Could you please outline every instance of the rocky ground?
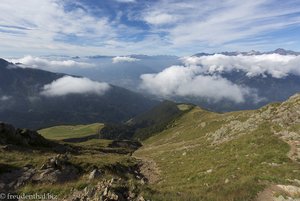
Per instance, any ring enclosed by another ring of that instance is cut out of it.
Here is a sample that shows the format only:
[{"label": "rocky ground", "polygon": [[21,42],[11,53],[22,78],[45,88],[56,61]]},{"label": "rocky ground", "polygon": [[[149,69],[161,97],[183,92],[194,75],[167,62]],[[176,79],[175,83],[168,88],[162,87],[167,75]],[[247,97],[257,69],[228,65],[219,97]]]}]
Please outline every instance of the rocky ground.
[{"label": "rocky ground", "polygon": [[[59,200],[73,201],[102,200],[124,200],[141,201],[145,200],[142,195],[140,189],[149,181],[141,172],[142,164],[140,160],[134,159],[129,155],[142,144],[133,141],[113,141],[103,147],[99,146],[81,146],[78,144],[66,144],[47,140],[34,131],[21,131],[8,124],[0,123],[0,130],[1,139],[0,152],[3,161],[11,161],[11,166],[0,162],[0,192],[13,193],[29,193],[34,192],[36,188],[47,188],[51,192],[53,189],[68,186],[67,191],[59,195]],[[16,166],[7,153],[14,153],[18,155],[11,155],[18,158],[22,162],[22,157],[27,156],[21,164]],[[112,157],[117,159],[110,162],[108,160]],[[37,164],[34,159],[39,161]],[[82,156],[82,160],[78,161]],[[90,161],[85,160],[86,157]]]}]

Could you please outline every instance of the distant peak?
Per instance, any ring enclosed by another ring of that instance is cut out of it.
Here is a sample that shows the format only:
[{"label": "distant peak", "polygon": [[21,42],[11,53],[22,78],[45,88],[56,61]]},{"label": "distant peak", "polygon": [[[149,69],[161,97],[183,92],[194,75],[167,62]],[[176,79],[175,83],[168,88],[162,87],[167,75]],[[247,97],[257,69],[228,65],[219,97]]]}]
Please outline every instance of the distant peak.
[{"label": "distant peak", "polygon": [[280,51],[287,51],[285,49],[281,48],[277,48],[275,51],[275,52]]},{"label": "distant peak", "polygon": [[276,53],[283,53],[292,52],[290,50],[286,50],[282,48],[277,48],[277,49],[273,51]]},{"label": "distant peak", "polygon": [[248,56],[256,55],[271,54],[289,55],[296,55],[296,56],[300,55],[300,52],[292,51],[293,50],[288,50],[281,48],[277,48],[277,49],[273,51],[263,52],[258,51],[254,50],[253,50],[246,52],[235,51],[229,52],[231,51],[225,51],[217,53],[213,53],[213,54],[203,52],[192,55],[195,56],[199,57],[203,56],[209,56],[217,54],[219,54],[227,56],[235,56],[239,55]]},{"label": "distant peak", "polygon": [[298,52],[293,51],[291,50],[287,50],[282,48],[278,48],[275,50],[267,53],[274,53],[282,55],[300,55],[300,53]]}]

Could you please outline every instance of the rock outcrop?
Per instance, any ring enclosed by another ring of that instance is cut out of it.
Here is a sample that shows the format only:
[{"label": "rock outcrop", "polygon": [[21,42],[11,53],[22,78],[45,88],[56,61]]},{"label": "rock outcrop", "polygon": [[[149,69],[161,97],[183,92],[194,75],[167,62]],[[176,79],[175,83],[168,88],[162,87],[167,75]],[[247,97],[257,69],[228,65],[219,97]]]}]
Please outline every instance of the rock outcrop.
[{"label": "rock outcrop", "polygon": [[78,168],[71,163],[70,164],[68,155],[64,154],[59,154],[53,158],[49,158],[47,162],[43,164],[40,170],[38,170],[33,178],[33,182],[42,183],[60,183],[72,180],[74,180],[78,178],[79,172]]},{"label": "rock outcrop", "polygon": [[106,201],[145,201],[145,199],[136,191],[134,187],[130,189],[126,187],[119,187],[123,185],[124,185],[124,180],[120,178],[114,178],[110,179],[105,179],[100,181],[95,185],[88,186],[86,187],[82,190],[74,190],[71,195],[63,199],[65,201],[83,201],[87,200],[92,201],[97,201],[101,200]]},{"label": "rock outcrop", "polygon": [[39,147],[49,147],[54,145],[55,143],[45,139],[45,138],[40,135],[35,131],[33,131],[26,129],[15,129],[12,125],[1,122],[0,123],[0,144],[5,145],[11,144],[11,145]]},{"label": "rock outcrop", "polygon": [[30,165],[24,167],[20,169],[11,170],[11,171],[0,175],[0,191],[11,191],[15,190],[24,185],[28,183],[32,183],[36,184],[41,183],[48,183],[52,184],[56,183],[60,183],[77,179],[79,175],[80,171],[76,166],[69,162],[69,157],[65,154],[59,154],[56,156],[48,159],[46,163],[41,166],[40,170]]}]

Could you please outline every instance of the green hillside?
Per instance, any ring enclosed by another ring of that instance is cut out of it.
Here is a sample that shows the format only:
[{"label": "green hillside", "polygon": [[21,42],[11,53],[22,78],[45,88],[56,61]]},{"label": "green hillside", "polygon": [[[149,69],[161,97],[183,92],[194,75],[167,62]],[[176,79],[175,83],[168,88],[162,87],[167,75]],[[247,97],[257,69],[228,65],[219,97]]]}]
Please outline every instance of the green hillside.
[{"label": "green hillside", "polygon": [[[68,142],[47,140],[38,135],[33,131],[16,129],[4,123],[0,124],[0,173],[0,184],[5,187],[7,191],[13,190],[20,193],[36,193],[50,192],[58,195],[59,200],[114,200],[189,201],[239,201],[300,200],[300,95],[298,94],[282,103],[273,103],[258,110],[234,112],[221,114],[208,111],[192,105],[166,102],[118,127],[134,128],[127,131],[132,140],[116,140],[84,138],[105,127],[101,124],[73,126],[60,126],[41,130],[42,135],[48,138],[58,140],[83,137],[85,141],[72,141]],[[142,144],[134,140],[138,132],[143,139]],[[115,129],[113,134],[118,135],[118,131],[122,130]],[[134,127],[141,124],[145,127]]]},{"label": "green hillside", "polygon": [[[206,111],[196,107],[176,120],[167,129],[144,141],[144,146],[135,152],[134,156],[149,164],[149,168],[145,172],[153,180],[148,193],[148,197],[154,200],[256,200],[265,200],[256,195],[266,188],[275,185],[296,185],[299,191],[300,169],[300,148],[299,144],[300,136],[300,96],[298,95],[281,104],[272,104],[255,111],[247,111],[219,114]],[[278,190],[277,195],[289,196],[295,198],[300,198],[300,193],[282,192]],[[293,153],[289,152],[290,146],[294,146]]]},{"label": "green hillside", "polygon": [[57,140],[62,140],[70,138],[78,138],[85,137],[91,135],[97,134],[103,128],[104,124],[100,123],[93,123],[95,124],[81,125],[74,125],[76,126],[68,125],[56,126],[43,129],[38,131],[42,136],[48,139]]},{"label": "green hillside", "polygon": [[160,132],[166,128],[173,121],[194,107],[193,105],[186,105],[184,106],[171,101],[164,101],[159,104],[150,110],[139,115],[131,119],[123,124],[108,124],[101,130],[100,135],[102,138],[109,139],[125,139],[144,140]]}]

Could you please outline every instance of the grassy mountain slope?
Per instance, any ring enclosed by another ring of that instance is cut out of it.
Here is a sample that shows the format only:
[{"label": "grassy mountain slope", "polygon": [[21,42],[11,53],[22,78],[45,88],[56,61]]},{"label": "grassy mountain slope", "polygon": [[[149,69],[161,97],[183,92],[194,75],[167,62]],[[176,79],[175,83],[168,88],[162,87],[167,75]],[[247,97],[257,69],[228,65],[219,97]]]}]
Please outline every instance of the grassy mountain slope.
[{"label": "grassy mountain slope", "polygon": [[[54,143],[57,149],[46,146],[30,148],[44,139],[29,131],[15,130],[10,126],[0,129],[0,134],[9,140],[0,141],[0,191],[2,186],[8,188],[13,181],[14,192],[23,193],[37,193],[48,192],[58,195],[59,199],[73,200],[74,196],[81,198],[86,197],[98,200],[100,196],[109,200],[116,200],[115,195],[122,200],[165,200],[244,201],[251,200],[262,201],[278,199],[283,200],[296,200],[300,198],[300,93],[281,103],[274,103],[256,110],[235,112],[220,114],[204,110],[196,106],[166,102],[154,109],[127,122],[127,126],[141,123],[152,126],[158,125],[166,119],[165,124],[145,139],[141,148],[137,142],[94,139],[78,143],[60,141],[52,142],[48,140],[46,144]],[[68,127],[56,127],[47,131],[56,134],[56,129],[74,137]],[[81,130],[80,135],[87,131],[89,127],[80,126]],[[15,133],[18,140],[11,140],[9,133]],[[90,178],[96,170],[101,173],[96,177]],[[22,143],[32,142],[28,146],[22,147]]]},{"label": "grassy mountain slope", "polygon": [[[150,186],[148,196],[155,200],[255,200],[259,192],[269,186],[281,184],[299,187],[300,173],[300,95],[295,95],[285,102],[276,104],[271,104],[255,111],[245,111],[220,114],[210,112],[197,107],[183,115],[175,121],[165,130],[145,141],[143,147],[136,151],[134,156],[141,159],[150,165],[146,173],[157,177]],[[300,194],[295,193],[278,191],[277,196],[281,195],[299,198]]]},{"label": "grassy mountain slope", "polygon": [[101,123],[93,123],[95,124],[81,125],[77,125],[73,126],[69,125],[56,126],[43,129],[38,131],[42,136],[48,139],[59,140],[61,140],[71,138],[79,138],[88,136],[93,135],[99,133],[99,130],[105,125]]},{"label": "grassy mountain slope", "polygon": [[170,101],[164,101],[151,109],[137,116],[123,124],[107,124],[100,132],[100,137],[108,139],[128,139],[143,140],[148,138],[165,129],[170,123],[183,114],[192,108],[194,106],[190,106],[183,108],[178,107],[178,104]]}]

